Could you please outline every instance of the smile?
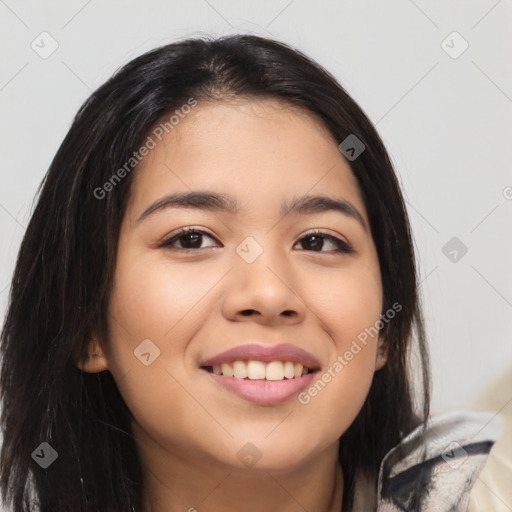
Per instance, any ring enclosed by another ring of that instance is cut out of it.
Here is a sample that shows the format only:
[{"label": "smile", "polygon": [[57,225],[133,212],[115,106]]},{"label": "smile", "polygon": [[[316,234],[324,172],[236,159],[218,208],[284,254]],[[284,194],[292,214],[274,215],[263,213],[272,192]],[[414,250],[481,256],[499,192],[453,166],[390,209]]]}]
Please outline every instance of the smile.
[{"label": "smile", "polygon": [[310,385],[312,380],[315,376],[316,372],[304,374],[300,377],[286,378],[272,381],[265,378],[259,379],[239,378],[216,374],[211,371],[205,371],[205,375],[213,381],[213,385],[218,387],[221,392],[227,391],[246,401],[252,402],[261,405],[275,405],[283,403],[295,397]]},{"label": "smile", "polygon": [[288,401],[308,386],[320,368],[318,360],[311,354],[291,344],[268,346],[257,344],[249,344],[236,347],[204,361],[200,364],[200,368],[211,380],[214,385],[224,392],[227,391],[245,400],[262,405],[275,405]]},{"label": "smile", "polygon": [[307,374],[311,370],[300,363],[294,363],[290,361],[272,361],[267,363],[256,360],[252,360],[246,361],[238,360],[231,363],[225,363],[218,365],[206,367],[206,370],[225,377],[234,377],[238,379],[242,379],[276,381],[281,381],[285,379],[291,379],[300,377]]}]

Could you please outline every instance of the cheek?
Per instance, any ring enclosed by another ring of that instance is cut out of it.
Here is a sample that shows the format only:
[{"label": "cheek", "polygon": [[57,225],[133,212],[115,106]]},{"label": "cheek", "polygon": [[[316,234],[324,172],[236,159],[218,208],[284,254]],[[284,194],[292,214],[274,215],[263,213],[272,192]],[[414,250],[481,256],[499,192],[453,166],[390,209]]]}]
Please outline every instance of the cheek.
[{"label": "cheek", "polygon": [[[193,399],[187,390],[191,389],[186,367],[183,363],[186,353],[188,341],[198,329],[198,315],[202,310],[200,301],[218,279],[214,276],[201,278],[189,267],[186,272],[167,272],[165,264],[138,260],[133,257],[130,263],[121,257],[117,263],[115,283],[111,296],[109,342],[107,354],[109,367],[120,392],[136,423],[153,438],[169,445],[188,447],[188,451],[194,449],[192,438],[208,439],[208,432],[214,431],[219,426],[207,416],[199,403]],[[195,428],[198,432],[191,435]]]},{"label": "cheek", "polygon": [[115,282],[110,305],[111,314],[116,323],[128,333],[134,343],[149,338],[171,350],[181,349],[178,333],[183,331],[184,326],[190,323],[192,318],[202,312],[202,301],[222,275],[222,271],[200,272],[199,267],[191,263],[180,265],[175,264],[171,265],[156,253],[153,257],[126,254],[126,257],[119,257],[117,265]]},{"label": "cheek", "polygon": [[331,437],[339,437],[352,423],[362,406],[370,388],[375,370],[379,324],[382,311],[382,290],[380,276],[373,265],[340,275],[339,279],[324,284],[329,293],[322,296],[315,306],[331,338],[332,349],[327,367],[322,369],[316,380],[298,398],[304,409],[304,416],[318,418],[319,423],[330,425]]},{"label": "cheek", "polygon": [[[323,293],[319,302],[315,306],[316,310],[328,328],[336,349],[337,354],[342,354],[350,348],[352,341],[359,338],[366,339],[369,348],[376,348],[377,335],[374,328],[378,324],[382,311],[382,288],[380,274],[374,264],[355,266],[340,274],[338,278],[326,280],[323,288],[329,292]],[[359,353],[358,360],[371,357],[372,350],[364,350]]]}]

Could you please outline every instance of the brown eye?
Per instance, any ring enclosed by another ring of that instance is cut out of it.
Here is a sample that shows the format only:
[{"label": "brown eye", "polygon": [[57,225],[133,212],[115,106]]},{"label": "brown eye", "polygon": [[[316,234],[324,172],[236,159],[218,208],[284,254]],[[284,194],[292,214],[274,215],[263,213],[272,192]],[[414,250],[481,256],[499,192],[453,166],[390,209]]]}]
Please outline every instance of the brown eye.
[{"label": "brown eye", "polygon": [[[213,240],[215,239],[210,235],[203,231],[192,228],[185,228],[165,240],[160,245],[160,247],[164,247],[173,250],[194,250],[201,249],[202,239],[205,236]],[[176,246],[176,244],[180,244],[182,246]]]},{"label": "brown eye", "polygon": [[354,251],[347,243],[331,235],[329,235],[320,231],[315,231],[304,236],[299,241],[304,249],[316,252],[330,252],[328,251],[322,251],[326,240],[333,246],[335,247],[334,251],[345,253],[353,253]]},{"label": "brown eye", "polygon": [[[314,231],[302,237],[299,242],[304,250],[315,252],[330,252],[332,251],[344,253],[353,253],[354,251],[348,244],[338,238],[320,231]],[[173,234],[162,242],[159,246],[172,250],[192,251],[201,249],[202,241],[205,236],[210,239],[215,240],[212,236],[205,232],[197,229],[188,227],[181,230]],[[330,250],[324,250],[326,242],[335,248]]]}]

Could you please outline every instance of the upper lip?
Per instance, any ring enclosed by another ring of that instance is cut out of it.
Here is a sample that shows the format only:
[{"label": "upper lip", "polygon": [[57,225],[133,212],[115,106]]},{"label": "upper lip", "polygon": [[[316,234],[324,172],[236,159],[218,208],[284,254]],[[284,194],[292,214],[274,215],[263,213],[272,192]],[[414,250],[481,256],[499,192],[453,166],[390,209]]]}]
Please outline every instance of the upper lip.
[{"label": "upper lip", "polygon": [[310,353],[291,344],[280,344],[272,346],[263,345],[255,343],[242,345],[229,349],[213,357],[203,361],[199,366],[203,367],[220,365],[223,363],[228,363],[239,360],[253,360],[265,362],[269,362],[278,360],[283,361],[289,361],[295,363],[299,363],[308,368],[314,370],[319,369],[320,364],[316,358]]}]

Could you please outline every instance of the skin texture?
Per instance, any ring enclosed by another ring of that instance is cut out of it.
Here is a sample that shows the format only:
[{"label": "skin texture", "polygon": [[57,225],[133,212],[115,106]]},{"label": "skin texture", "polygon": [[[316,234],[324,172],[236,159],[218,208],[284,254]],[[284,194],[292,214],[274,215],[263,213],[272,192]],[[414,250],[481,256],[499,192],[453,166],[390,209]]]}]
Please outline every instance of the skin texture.
[{"label": "skin texture", "polygon": [[[358,221],[337,211],[280,216],[280,201],[307,194],[321,194],[349,201],[369,223],[357,182],[331,134],[311,113],[270,99],[201,103],[164,137],[136,169],[129,202],[120,233],[115,279],[109,310],[110,340],[92,340],[89,351],[98,353],[80,366],[86,372],[110,371],[135,419],[133,427],[145,475],[145,512],[204,511],[340,511],[343,485],[338,455],[339,438],[355,419],[366,397],[375,371],[386,363],[385,345],[374,336],[308,404],[301,404],[295,397],[279,405],[259,405],[245,400],[213,383],[211,375],[199,368],[200,362],[228,349],[255,341],[268,345],[291,343],[315,355],[325,373],[365,328],[375,325],[382,312],[382,286],[377,254],[369,229],[365,230]],[[151,203],[172,192],[188,192],[192,190],[207,190],[233,195],[241,206],[238,214],[172,207],[160,209],[137,223],[137,219]],[[187,253],[177,238],[173,249],[158,246],[162,240],[188,225],[206,232]],[[147,367],[134,356],[134,349],[147,338],[160,349],[160,355]],[[241,258],[235,249],[249,236],[255,239],[264,251],[252,264]],[[316,228],[349,244],[354,253],[342,253],[327,237],[319,247],[304,235]],[[248,468],[236,454],[250,441],[261,453],[260,461]]]}]

